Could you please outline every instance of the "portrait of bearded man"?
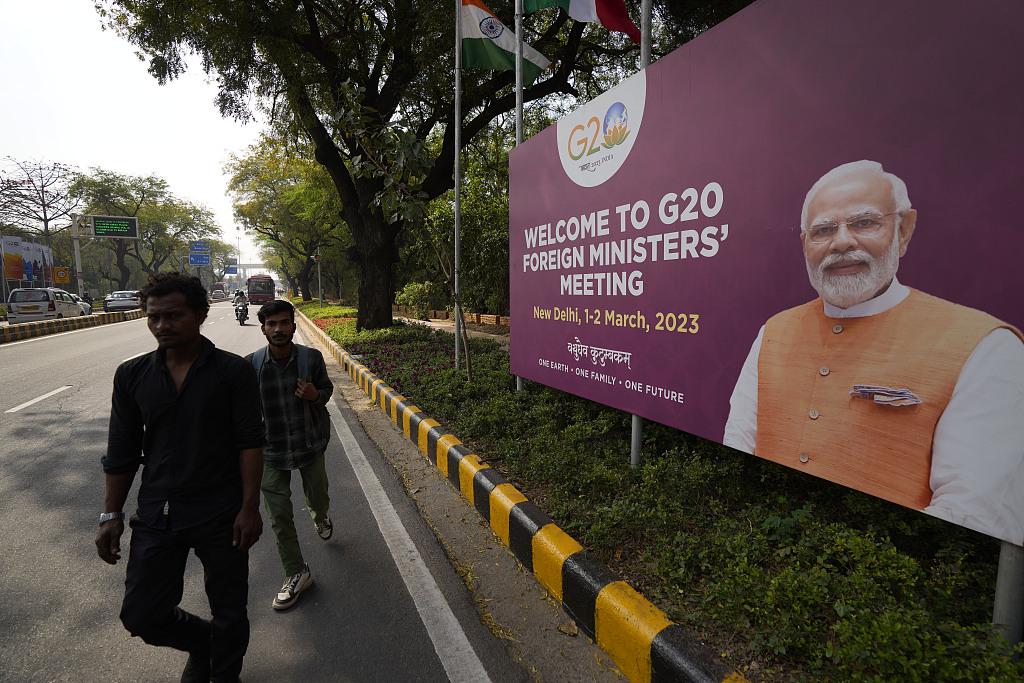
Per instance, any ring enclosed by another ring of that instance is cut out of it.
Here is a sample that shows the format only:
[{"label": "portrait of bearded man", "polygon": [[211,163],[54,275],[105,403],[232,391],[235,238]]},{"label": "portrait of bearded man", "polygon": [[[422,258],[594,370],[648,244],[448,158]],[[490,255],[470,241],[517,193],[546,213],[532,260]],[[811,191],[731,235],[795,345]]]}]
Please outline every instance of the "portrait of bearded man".
[{"label": "portrait of bearded man", "polygon": [[874,161],[862,160],[839,165],[816,181],[805,196],[799,234],[810,283],[819,298],[774,315],[759,330],[733,390],[723,444],[1020,545],[1024,540],[1024,338],[1018,329],[981,311],[942,299],[900,283],[896,273],[920,221],[904,181]]}]

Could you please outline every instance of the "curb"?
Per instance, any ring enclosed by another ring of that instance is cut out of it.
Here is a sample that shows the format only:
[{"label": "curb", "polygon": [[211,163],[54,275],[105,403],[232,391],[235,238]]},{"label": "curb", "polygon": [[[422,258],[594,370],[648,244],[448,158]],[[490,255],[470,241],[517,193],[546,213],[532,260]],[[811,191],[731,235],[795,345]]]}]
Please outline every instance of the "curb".
[{"label": "curb", "polygon": [[373,403],[391,418],[391,422],[436,467],[488,523],[495,534],[596,644],[609,654],[631,683],[714,683],[744,683],[747,679],[735,672],[714,677],[690,654],[694,649],[683,629],[669,620],[664,613],[598,561],[588,555],[581,545],[557,526],[551,518],[435,420],[372,374],[299,310],[296,317],[306,332],[320,340]]},{"label": "curb", "polygon": [[91,315],[14,324],[0,327],[0,344],[15,341],[113,323],[142,318],[145,313],[140,309],[129,311],[122,311],[110,313],[100,313]]}]

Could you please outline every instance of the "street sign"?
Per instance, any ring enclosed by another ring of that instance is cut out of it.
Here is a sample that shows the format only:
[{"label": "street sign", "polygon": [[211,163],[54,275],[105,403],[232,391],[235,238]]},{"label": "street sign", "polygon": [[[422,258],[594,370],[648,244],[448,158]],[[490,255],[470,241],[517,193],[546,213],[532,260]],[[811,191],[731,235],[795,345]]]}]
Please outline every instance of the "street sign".
[{"label": "street sign", "polygon": [[238,273],[237,265],[229,265],[226,267],[225,274],[228,275],[233,275]]},{"label": "street sign", "polygon": [[225,265],[237,265],[238,261],[239,260],[235,257],[225,257],[224,260]]},{"label": "street sign", "polygon": [[116,238],[125,239],[138,239],[138,219],[133,216],[91,216],[91,220],[93,229],[91,234],[96,237]]},{"label": "street sign", "polygon": [[56,284],[70,284],[70,267],[62,266],[53,267],[53,279]]},{"label": "street sign", "polygon": [[190,253],[204,253],[208,254],[210,251],[210,242],[203,240],[197,240],[189,243],[189,249]]},{"label": "street sign", "polygon": [[211,255],[208,253],[202,253],[190,252],[189,257],[189,265],[206,266],[211,265]]}]

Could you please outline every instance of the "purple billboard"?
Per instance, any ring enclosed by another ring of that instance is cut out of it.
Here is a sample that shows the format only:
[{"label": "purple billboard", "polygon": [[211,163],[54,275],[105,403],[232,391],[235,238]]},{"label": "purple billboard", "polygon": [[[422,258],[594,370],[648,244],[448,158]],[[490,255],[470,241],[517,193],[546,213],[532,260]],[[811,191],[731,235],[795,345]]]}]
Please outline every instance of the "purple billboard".
[{"label": "purple billboard", "polygon": [[1024,272],[1019,262],[1024,239],[1024,62],[1016,52],[1024,40],[1024,3],[994,0],[977,13],[952,0],[923,3],[907,0],[762,0],[565,117],[512,152],[510,164],[511,369],[515,374],[733,447],[1017,544],[1024,542]]}]

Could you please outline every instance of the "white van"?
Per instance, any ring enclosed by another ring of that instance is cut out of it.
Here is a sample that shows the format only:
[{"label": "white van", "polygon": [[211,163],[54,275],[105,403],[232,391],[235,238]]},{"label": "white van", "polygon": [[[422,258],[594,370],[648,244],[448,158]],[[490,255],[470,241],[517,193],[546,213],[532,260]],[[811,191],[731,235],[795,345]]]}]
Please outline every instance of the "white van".
[{"label": "white van", "polygon": [[14,324],[41,320],[73,317],[82,315],[82,308],[65,290],[54,288],[19,288],[11,291],[7,306],[7,316],[9,324]]}]

